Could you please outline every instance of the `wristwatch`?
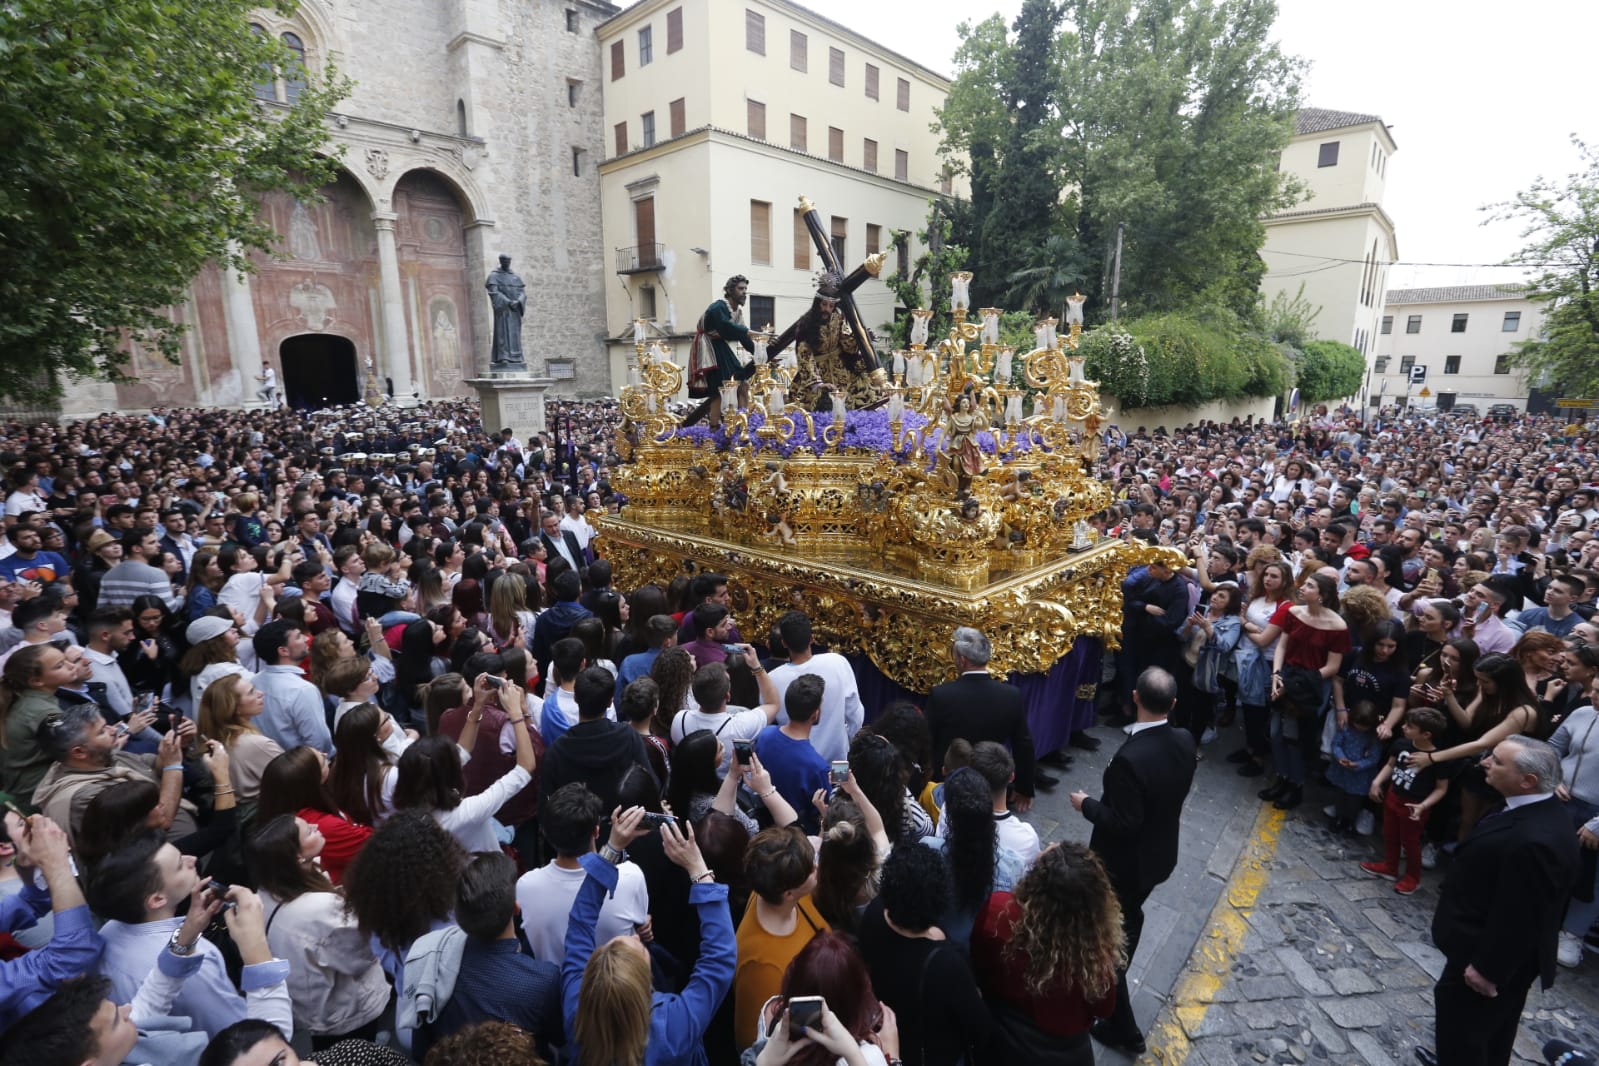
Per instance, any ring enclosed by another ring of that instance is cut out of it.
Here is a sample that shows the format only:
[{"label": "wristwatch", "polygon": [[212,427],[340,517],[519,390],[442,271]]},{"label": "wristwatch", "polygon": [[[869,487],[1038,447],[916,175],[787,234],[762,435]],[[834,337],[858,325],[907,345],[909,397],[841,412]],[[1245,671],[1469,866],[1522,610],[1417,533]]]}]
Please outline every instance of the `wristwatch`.
[{"label": "wristwatch", "polygon": [[627,854],[625,850],[620,850],[613,848],[608,841],[601,845],[599,854],[606,861],[614,865],[619,865],[626,860]]},{"label": "wristwatch", "polygon": [[168,949],[175,957],[189,957],[195,952],[198,941],[184,946],[179,940],[181,929],[175,930],[168,944]]}]

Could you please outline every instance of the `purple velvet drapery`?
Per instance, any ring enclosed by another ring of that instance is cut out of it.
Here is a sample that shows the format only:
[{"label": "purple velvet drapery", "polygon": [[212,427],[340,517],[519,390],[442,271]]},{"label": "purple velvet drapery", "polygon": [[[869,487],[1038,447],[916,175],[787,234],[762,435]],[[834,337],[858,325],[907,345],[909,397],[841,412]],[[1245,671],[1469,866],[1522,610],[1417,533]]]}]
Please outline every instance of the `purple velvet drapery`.
[{"label": "purple velvet drapery", "polygon": [[[1028,721],[1036,752],[1041,755],[1063,748],[1072,733],[1093,726],[1095,719],[1093,695],[1079,696],[1080,686],[1099,684],[1103,649],[1101,642],[1092,638],[1080,638],[1075,641],[1072,651],[1060,659],[1045,673],[1011,674],[1008,680],[1023,692],[1028,712]],[[923,707],[926,694],[913,692],[888,678],[863,653],[850,656],[867,722],[871,721],[890,703],[902,699]]]}]

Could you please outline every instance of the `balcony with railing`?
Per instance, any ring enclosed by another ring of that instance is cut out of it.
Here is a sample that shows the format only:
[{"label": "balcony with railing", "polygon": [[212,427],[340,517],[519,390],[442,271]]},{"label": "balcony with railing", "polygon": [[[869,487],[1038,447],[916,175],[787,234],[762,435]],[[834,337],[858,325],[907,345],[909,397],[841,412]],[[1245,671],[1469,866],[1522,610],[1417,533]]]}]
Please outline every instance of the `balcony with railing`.
[{"label": "balcony with railing", "polygon": [[626,275],[659,271],[663,269],[664,244],[650,243],[636,246],[616,249],[616,272],[621,275]]}]

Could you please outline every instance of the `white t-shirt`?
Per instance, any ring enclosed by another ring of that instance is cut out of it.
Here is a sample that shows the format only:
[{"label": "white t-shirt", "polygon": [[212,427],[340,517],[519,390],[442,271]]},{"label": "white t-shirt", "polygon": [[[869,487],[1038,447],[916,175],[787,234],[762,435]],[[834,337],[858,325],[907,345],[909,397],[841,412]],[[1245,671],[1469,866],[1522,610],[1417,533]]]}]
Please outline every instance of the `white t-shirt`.
[{"label": "white t-shirt", "polygon": [[769,723],[765,711],[728,705],[724,713],[708,713],[697,708],[682,711],[673,718],[671,726],[671,738],[674,745],[680,743],[686,735],[706,728],[717,734],[725,749],[727,757],[718,769],[718,777],[724,777],[734,758],[733,745],[734,741],[752,741]]},{"label": "white t-shirt", "polygon": [[794,678],[807,674],[821,676],[825,683],[822,700],[820,721],[812,728],[810,742],[819,754],[828,762],[847,760],[850,741],[863,724],[864,714],[852,668],[842,655],[832,652],[816,654],[803,664],[785,664],[771,671],[770,679],[777,692],[779,709],[776,724],[786,724],[787,716],[783,709],[786,690]]},{"label": "white t-shirt", "polygon": [[[1008,811],[1003,814],[994,814],[997,844],[1016,853],[1028,867],[1041,852],[1041,844],[1037,830],[1014,813]],[[941,839],[947,838],[947,824],[944,808],[940,806],[938,820],[934,835]]]},{"label": "white t-shirt", "polygon": [[[515,897],[521,912],[524,932],[535,958],[561,965],[564,961],[564,942],[573,902],[587,875],[582,868],[566,870],[552,862],[523,875],[515,885]],[[616,936],[632,934],[649,916],[648,890],[642,870],[633,862],[623,862],[617,867],[618,881],[615,892],[602,901],[595,933],[595,944],[603,944]]]}]

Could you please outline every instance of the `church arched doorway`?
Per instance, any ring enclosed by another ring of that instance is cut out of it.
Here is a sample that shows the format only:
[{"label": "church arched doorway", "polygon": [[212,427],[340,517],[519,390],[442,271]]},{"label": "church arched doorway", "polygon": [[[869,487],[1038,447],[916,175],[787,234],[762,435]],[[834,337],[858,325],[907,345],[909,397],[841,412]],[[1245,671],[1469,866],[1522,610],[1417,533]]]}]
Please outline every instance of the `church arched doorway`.
[{"label": "church arched doorway", "polygon": [[325,334],[303,334],[285,339],[280,345],[284,397],[289,406],[302,409],[313,409],[357,402],[362,398],[354,343],[345,337]]}]

